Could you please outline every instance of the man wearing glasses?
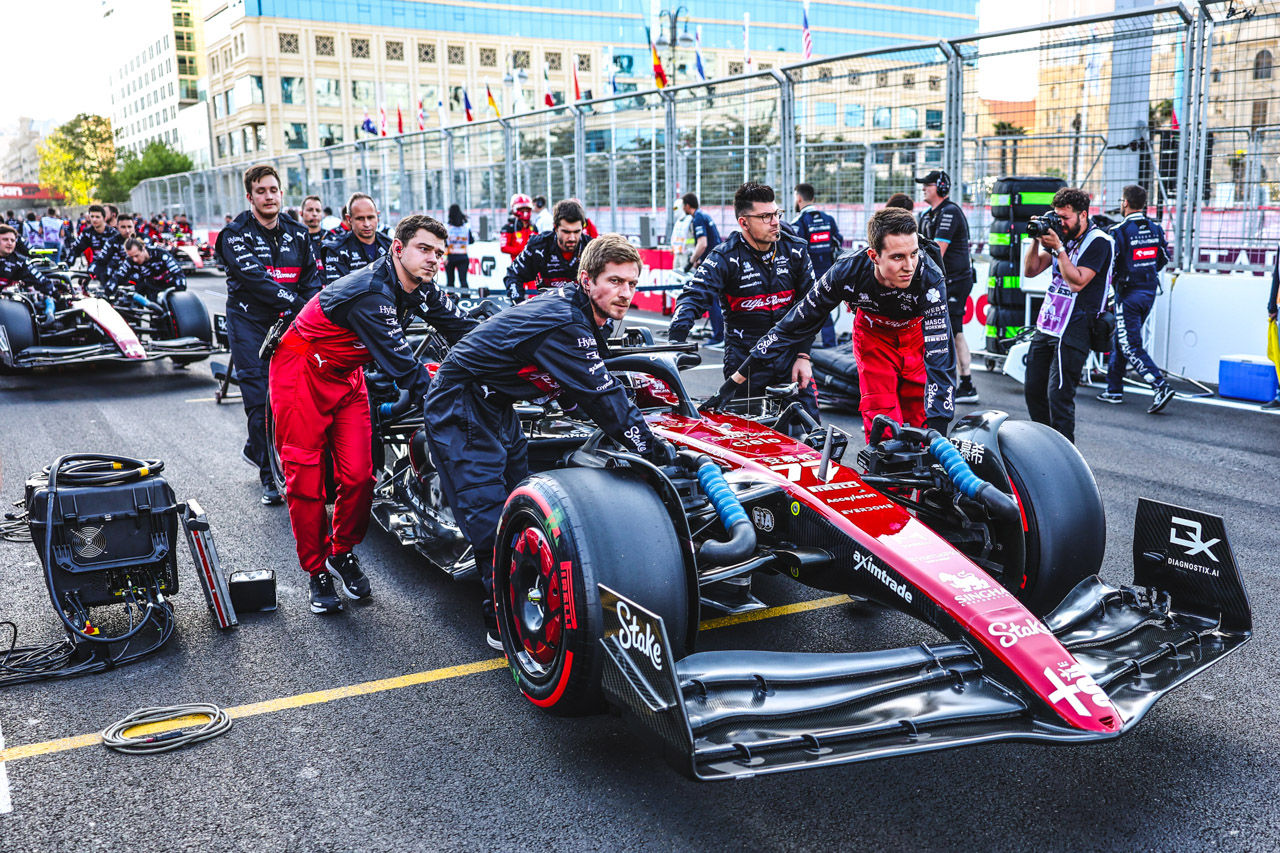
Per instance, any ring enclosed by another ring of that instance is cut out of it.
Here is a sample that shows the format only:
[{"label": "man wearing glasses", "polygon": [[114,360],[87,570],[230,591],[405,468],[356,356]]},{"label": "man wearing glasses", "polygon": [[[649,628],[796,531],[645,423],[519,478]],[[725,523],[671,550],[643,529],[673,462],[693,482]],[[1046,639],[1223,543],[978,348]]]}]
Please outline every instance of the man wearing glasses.
[{"label": "man wearing glasses", "polygon": [[[669,330],[669,341],[683,343],[696,320],[717,300],[721,303],[725,317],[724,375],[727,380],[747,359],[756,344],[814,284],[814,273],[804,240],[780,231],[780,212],[771,186],[748,182],[737,190],[734,197],[735,214],[740,230],[711,250],[693,277],[681,291]],[[801,404],[817,418],[816,393],[808,354],[811,338],[778,349],[768,360],[753,360],[745,382],[739,387],[738,396],[760,397],[767,386],[795,382],[801,387]]]}]

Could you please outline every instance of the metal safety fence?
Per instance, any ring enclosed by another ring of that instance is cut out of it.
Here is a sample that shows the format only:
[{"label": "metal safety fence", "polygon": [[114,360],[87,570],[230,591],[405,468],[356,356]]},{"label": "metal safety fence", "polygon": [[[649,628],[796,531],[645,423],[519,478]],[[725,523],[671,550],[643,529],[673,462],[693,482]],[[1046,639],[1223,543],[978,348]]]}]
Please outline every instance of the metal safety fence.
[{"label": "metal safety fence", "polygon": [[200,224],[215,226],[245,206],[240,174],[253,162],[272,162],[283,178],[288,206],[314,193],[335,209],[354,191],[370,192],[391,221],[416,210],[442,216],[452,202],[496,226],[504,220],[512,193],[580,199],[600,229],[638,235],[647,216],[653,241],[670,233],[680,195],[692,190],[724,233],[733,230],[732,193],[746,179],[770,183],[786,207],[798,182],[814,184],[821,207],[834,215],[845,237],[857,240],[870,216],[896,191],[920,198],[915,178],[935,168],[953,175],[952,197],[965,207],[980,252],[988,223],[987,194],[1003,175],[1052,175],[1088,192],[1100,213],[1117,209],[1124,184],[1145,186],[1156,216],[1167,227],[1179,269],[1260,271],[1271,265],[1280,237],[1280,8],[1280,1],[1209,0],[1193,7],[1171,3],[932,43],[882,48],[659,90],[626,93],[498,119],[229,163],[207,170],[150,179],[136,186],[131,201],[138,212],[185,212]]}]

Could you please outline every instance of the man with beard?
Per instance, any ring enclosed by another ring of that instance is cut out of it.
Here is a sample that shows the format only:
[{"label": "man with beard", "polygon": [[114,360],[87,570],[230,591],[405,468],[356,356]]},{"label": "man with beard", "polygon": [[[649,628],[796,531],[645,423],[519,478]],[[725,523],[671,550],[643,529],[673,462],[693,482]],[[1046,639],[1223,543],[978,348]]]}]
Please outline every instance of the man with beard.
[{"label": "man with beard", "polygon": [[585,213],[579,204],[569,199],[556,203],[552,216],[553,230],[538,233],[529,240],[523,252],[512,261],[504,279],[505,288],[514,302],[521,302],[528,298],[528,286],[533,285],[538,292],[576,282],[580,256],[589,241],[584,235]]}]

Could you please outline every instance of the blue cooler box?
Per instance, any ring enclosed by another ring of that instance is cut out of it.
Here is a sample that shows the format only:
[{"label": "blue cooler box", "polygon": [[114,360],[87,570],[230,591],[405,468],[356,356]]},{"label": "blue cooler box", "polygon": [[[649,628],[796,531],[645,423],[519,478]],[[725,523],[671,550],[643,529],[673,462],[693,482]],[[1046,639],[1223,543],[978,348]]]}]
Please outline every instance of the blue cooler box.
[{"label": "blue cooler box", "polygon": [[1279,384],[1275,365],[1265,357],[1250,355],[1232,355],[1221,357],[1219,365],[1219,396],[1258,402],[1267,402],[1275,399]]}]

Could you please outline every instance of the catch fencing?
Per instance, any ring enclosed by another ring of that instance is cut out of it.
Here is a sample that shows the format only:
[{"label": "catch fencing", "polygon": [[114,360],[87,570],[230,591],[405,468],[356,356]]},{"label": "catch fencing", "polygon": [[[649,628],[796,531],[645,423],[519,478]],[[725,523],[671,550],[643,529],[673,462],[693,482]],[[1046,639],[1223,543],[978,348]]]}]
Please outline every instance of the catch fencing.
[{"label": "catch fencing", "polygon": [[212,228],[245,206],[240,175],[251,162],[273,162],[285,183],[286,205],[299,207],[305,195],[316,194],[336,210],[352,191],[371,192],[390,221],[419,210],[442,216],[452,202],[496,227],[506,219],[508,198],[515,193],[580,199],[599,228],[638,236],[647,217],[653,244],[665,237],[680,214],[673,206],[682,193],[693,191],[724,233],[734,230],[732,192],[747,179],[770,183],[788,208],[797,182],[813,183],[821,207],[834,215],[846,239],[858,240],[870,215],[897,191],[921,199],[915,178],[939,168],[953,176],[952,197],[966,208],[978,251],[984,250],[988,194],[996,179],[1009,174],[1057,176],[1091,194],[1096,212],[1117,211],[1124,184],[1146,186],[1155,216],[1166,226],[1179,270],[1262,272],[1272,264],[1280,236],[1280,23],[1280,0],[1246,3],[1211,0],[1194,7],[1171,3],[944,41],[882,48],[659,90],[631,92],[498,119],[229,163],[216,168],[143,181],[132,194],[138,212],[184,213]]}]

